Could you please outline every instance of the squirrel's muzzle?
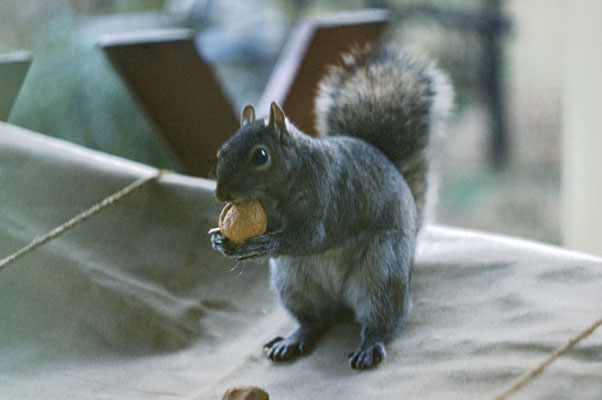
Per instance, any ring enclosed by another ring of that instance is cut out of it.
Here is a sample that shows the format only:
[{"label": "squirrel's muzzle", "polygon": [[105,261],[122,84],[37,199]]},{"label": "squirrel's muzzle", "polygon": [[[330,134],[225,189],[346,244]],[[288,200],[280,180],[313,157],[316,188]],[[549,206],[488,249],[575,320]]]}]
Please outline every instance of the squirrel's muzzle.
[{"label": "squirrel's muzzle", "polygon": [[241,196],[237,193],[230,190],[226,186],[222,184],[218,181],[216,186],[215,195],[216,200],[220,202],[231,202],[235,203],[239,200]]}]

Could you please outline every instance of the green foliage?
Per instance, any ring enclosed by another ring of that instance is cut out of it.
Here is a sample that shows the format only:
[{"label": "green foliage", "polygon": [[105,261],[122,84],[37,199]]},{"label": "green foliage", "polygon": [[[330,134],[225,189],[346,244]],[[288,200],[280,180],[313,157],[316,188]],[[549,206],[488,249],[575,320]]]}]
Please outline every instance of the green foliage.
[{"label": "green foliage", "polygon": [[40,27],[32,27],[29,39],[34,57],[32,65],[9,120],[13,124],[88,147],[159,167],[171,167],[170,162],[157,140],[155,133],[104,56],[101,49],[97,47],[98,33],[88,28],[87,19],[76,15],[67,7],[49,17]]}]

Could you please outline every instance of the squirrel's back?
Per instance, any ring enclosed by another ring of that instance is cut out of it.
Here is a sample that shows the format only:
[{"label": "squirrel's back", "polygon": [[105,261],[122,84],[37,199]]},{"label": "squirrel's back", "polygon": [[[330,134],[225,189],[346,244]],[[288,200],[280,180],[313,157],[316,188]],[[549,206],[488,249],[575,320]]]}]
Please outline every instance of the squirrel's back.
[{"label": "squirrel's back", "polygon": [[423,217],[427,193],[427,184],[433,139],[442,134],[443,125],[451,107],[453,94],[447,77],[430,63],[425,63],[408,54],[390,47],[380,49],[367,48],[355,51],[343,57],[342,65],[333,66],[321,81],[316,102],[317,129],[320,136],[346,135],[362,139],[379,149],[392,161],[403,175],[413,194],[420,222]]}]

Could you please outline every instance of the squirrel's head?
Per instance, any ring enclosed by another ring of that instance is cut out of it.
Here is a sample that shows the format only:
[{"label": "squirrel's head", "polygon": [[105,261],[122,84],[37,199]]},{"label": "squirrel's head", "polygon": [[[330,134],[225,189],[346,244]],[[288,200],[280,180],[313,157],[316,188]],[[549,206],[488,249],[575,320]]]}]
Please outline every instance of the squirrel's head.
[{"label": "squirrel's head", "polygon": [[276,202],[288,195],[286,191],[290,187],[291,175],[297,164],[295,161],[297,156],[293,142],[294,138],[288,128],[285,114],[277,104],[272,102],[267,120],[255,120],[255,111],[252,105],[248,105],[243,108],[240,128],[219,150],[217,155],[218,159],[216,174],[217,181],[216,196],[217,201],[240,202],[251,199],[262,201],[264,205]]}]

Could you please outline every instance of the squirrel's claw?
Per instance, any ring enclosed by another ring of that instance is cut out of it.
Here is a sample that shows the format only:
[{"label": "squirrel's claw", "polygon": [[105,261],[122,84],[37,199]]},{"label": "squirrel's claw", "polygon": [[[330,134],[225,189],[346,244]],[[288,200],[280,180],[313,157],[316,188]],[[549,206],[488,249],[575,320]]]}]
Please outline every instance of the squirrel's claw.
[{"label": "squirrel's claw", "polygon": [[273,361],[286,361],[303,354],[303,342],[298,342],[292,341],[288,338],[283,338],[278,336],[269,342],[264,345],[264,349],[267,353],[268,358]]},{"label": "squirrel's claw", "polygon": [[368,369],[374,367],[380,363],[386,356],[386,352],[382,343],[377,343],[365,349],[361,347],[356,350],[349,355],[349,360],[350,364],[353,369]]}]

